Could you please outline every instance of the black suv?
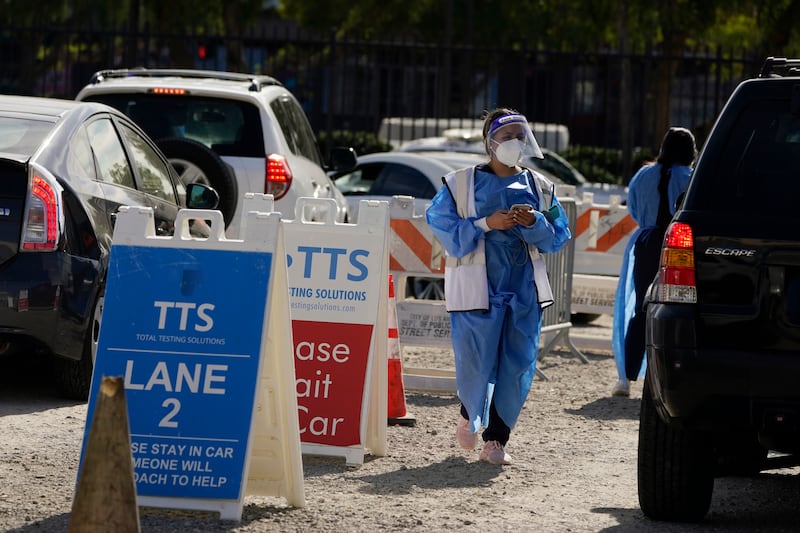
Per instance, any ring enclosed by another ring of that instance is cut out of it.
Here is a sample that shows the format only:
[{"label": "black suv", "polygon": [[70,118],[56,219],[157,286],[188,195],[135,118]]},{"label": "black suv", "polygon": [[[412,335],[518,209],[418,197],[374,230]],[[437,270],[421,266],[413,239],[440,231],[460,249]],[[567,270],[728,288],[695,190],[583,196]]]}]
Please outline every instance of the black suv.
[{"label": "black suv", "polygon": [[699,156],[690,185],[664,239],[660,272],[648,293],[647,322],[647,369],[640,415],[638,475],[640,505],[645,515],[657,520],[700,521],[710,508],[714,478],[729,475],[753,475],[763,470],[792,464],[800,446],[800,165],[800,59],[767,58],[758,77],[740,83],[724,107]]}]

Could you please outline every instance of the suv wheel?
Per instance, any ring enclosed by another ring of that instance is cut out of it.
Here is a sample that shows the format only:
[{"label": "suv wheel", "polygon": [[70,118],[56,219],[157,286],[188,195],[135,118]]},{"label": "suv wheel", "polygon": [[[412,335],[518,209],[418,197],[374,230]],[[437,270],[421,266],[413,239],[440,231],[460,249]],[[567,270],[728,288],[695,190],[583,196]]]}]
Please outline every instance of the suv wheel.
[{"label": "suv wheel", "polygon": [[175,169],[184,185],[191,183],[199,183],[207,185],[215,189],[220,196],[218,209],[222,212],[227,228],[233,218],[236,206],[238,193],[235,179],[227,164],[215,153],[202,144],[193,140],[178,138],[167,138],[157,141],[157,145],[168,159]]},{"label": "suv wheel", "polygon": [[714,470],[711,440],[701,433],[665,423],[658,413],[650,389],[648,376],[645,380],[641,401],[638,455],[638,490],[640,507],[646,516],[656,520],[694,522],[702,520],[710,506],[714,480]]},{"label": "suv wheel", "polygon": [[65,398],[82,401],[87,400],[89,395],[93,370],[96,357],[101,320],[104,301],[104,297],[102,293],[95,304],[85,341],[81,358],[77,360],[65,358],[59,358],[56,378],[60,391]]}]

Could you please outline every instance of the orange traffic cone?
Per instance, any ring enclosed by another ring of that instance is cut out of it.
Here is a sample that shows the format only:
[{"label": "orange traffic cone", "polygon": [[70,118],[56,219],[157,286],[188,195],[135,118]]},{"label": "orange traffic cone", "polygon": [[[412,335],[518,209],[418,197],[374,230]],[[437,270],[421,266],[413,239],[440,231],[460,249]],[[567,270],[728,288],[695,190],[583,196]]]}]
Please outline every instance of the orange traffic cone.
[{"label": "orange traffic cone", "polygon": [[388,424],[414,426],[416,422],[415,418],[407,414],[402,372],[401,351],[400,347],[393,278],[392,274],[389,274],[388,334],[388,348],[387,352],[388,368]]}]

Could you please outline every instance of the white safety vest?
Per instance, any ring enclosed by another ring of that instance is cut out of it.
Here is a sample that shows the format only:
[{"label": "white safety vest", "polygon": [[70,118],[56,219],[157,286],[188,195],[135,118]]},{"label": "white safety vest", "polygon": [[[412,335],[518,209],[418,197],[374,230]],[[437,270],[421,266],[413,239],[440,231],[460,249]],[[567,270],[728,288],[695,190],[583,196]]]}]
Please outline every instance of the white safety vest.
[{"label": "white safety vest", "polygon": [[[488,279],[486,268],[485,239],[480,239],[475,250],[460,257],[453,256],[446,252],[445,269],[445,301],[447,311],[489,310]],[[474,166],[448,173],[445,177],[445,183],[454,194],[457,212],[461,218],[477,217],[474,194]],[[538,302],[544,308],[553,304],[553,296],[544,261],[537,247],[527,243],[528,252],[532,260],[534,281],[537,290]],[[554,187],[550,181],[534,171],[531,171],[536,192],[540,202],[539,211],[545,211],[551,207]]]}]

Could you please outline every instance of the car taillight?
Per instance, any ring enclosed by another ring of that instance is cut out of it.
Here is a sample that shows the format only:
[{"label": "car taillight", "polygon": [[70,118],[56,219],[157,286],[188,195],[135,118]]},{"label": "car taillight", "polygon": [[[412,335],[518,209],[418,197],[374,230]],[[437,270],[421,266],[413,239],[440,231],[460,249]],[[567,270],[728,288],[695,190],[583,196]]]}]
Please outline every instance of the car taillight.
[{"label": "car taillight", "polygon": [[276,200],[284,196],[288,191],[294,178],[287,162],[283,156],[276,154],[271,154],[267,157],[266,164],[265,186],[264,189],[265,194],[272,194]]},{"label": "car taillight", "polygon": [[694,255],[693,249],[694,243],[692,228],[686,223],[674,222],[668,228],[662,249],[659,277],[659,299],[664,302],[687,303],[697,303]]},{"label": "car taillight", "polygon": [[21,243],[21,249],[27,251],[41,251],[54,250],[58,247],[61,214],[59,201],[60,189],[35,171],[32,175],[29,195],[23,218],[23,231]]}]

